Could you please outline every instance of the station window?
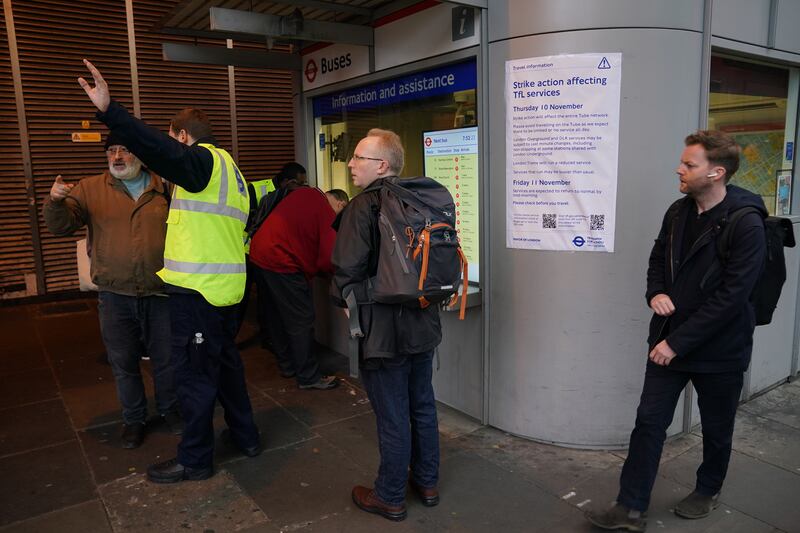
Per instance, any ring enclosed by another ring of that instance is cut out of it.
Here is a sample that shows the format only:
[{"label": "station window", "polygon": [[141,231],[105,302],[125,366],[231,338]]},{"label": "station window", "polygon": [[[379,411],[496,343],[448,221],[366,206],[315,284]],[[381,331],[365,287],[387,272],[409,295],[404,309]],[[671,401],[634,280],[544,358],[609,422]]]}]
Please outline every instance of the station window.
[{"label": "station window", "polygon": [[742,148],[741,166],[730,182],[761,195],[771,214],[789,214],[791,210],[791,195],[794,160],[796,156],[795,132],[798,86],[798,70],[749,62],[718,56],[712,56],[709,108],[709,128],[727,132],[733,135]]},{"label": "station window", "polygon": [[[371,128],[390,129],[399,135],[405,148],[405,166],[401,176],[427,175],[438,180],[449,189],[457,205],[457,224],[460,240],[470,265],[470,283],[478,282],[478,216],[479,206],[476,92],[476,67],[474,60],[383,81],[370,85],[356,87],[314,98],[315,138],[317,185],[324,190],[341,188],[351,197],[361,191],[352,184],[348,163],[357,144]],[[439,149],[435,153],[430,149],[435,140]]]}]

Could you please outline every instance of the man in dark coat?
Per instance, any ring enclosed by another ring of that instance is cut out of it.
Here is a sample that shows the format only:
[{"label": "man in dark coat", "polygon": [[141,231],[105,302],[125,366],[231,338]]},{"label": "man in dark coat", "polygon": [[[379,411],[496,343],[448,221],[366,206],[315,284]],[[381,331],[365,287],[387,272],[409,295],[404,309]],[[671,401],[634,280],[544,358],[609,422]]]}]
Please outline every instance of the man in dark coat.
[{"label": "man in dark coat", "polygon": [[[695,490],[675,506],[674,513],[685,518],[703,518],[717,507],[731,452],[735,416],[743,382],[743,374],[750,362],[755,322],[754,310],[749,298],[763,268],[765,257],[764,217],[768,214],[761,197],[727,183],[738,168],[740,149],[730,135],[715,131],[699,131],[687,137],[679,166],[680,190],[685,196],[668,209],[651,253],[647,275],[647,301],[653,312],[648,341],[650,349],[643,390],[627,457],[621,473],[620,488],[616,504],[605,512],[587,512],[587,519],[603,529],[645,530],[645,518],[667,430],[684,387],[690,380],[697,392],[703,433],[703,462],[698,469]],[[735,224],[729,258],[723,262],[718,255],[716,240],[733,212],[747,206],[756,207],[761,213],[748,213]]]},{"label": "man in dark coat", "polygon": [[434,350],[441,341],[441,328],[437,306],[433,305],[423,309],[394,304],[368,303],[367,281],[376,274],[379,248],[378,216],[382,178],[399,175],[404,165],[404,151],[399,137],[392,131],[373,129],[358,144],[349,163],[354,185],[363,189],[343,211],[332,259],[335,270],[332,289],[335,299],[340,303],[352,292],[363,305],[358,306],[358,319],[365,336],[359,339],[359,362],[361,378],[376,416],[381,463],[373,489],[362,486],[353,487],[352,499],[360,509],[393,520],[404,520],[407,514],[405,502],[406,486],[410,485],[425,506],[433,506],[439,503],[438,482],[439,454],[438,425],[432,380],[432,362]]}]

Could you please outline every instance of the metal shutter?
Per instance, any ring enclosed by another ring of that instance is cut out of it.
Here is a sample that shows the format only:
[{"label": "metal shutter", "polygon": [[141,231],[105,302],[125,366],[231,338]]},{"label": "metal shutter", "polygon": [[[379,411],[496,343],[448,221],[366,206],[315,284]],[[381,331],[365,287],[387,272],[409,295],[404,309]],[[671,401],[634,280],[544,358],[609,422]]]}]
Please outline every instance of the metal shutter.
[{"label": "metal shutter", "polygon": [[[25,273],[35,273],[36,268],[34,255],[33,236],[29,211],[19,125],[6,25],[4,23],[0,29],[0,204],[2,208],[0,212],[0,297],[10,297],[20,292],[25,293]],[[3,21],[6,14],[3,9]]]},{"label": "metal shutter", "polygon": [[[31,165],[36,204],[33,216],[25,185],[24,152],[20,137],[6,31],[0,35],[0,196],[3,207],[0,216],[0,297],[5,284],[18,287],[24,282],[25,274],[36,271],[37,246],[41,249],[43,280],[46,293],[78,289],[74,241],[85,235],[83,230],[71,238],[57,238],[48,232],[39,213],[56,175],[61,174],[67,182],[102,172],[107,164],[101,143],[72,143],[70,134],[81,130],[82,120],[90,120],[90,131],[101,132],[103,140],[108,130],[95,119],[95,110],[75,79],[89,74],[81,62],[84,57],[93,61],[108,81],[113,97],[133,112],[134,91],[138,94],[142,119],[165,132],[174,112],[193,105],[209,113],[219,145],[238,155],[243,174],[251,180],[273,175],[284,162],[294,159],[292,87],[290,73],[249,69],[235,69],[237,117],[232,117],[228,67],[164,62],[160,45],[165,42],[225,46],[224,39],[201,39],[153,33],[156,23],[181,3],[177,0],[135,0],[133,8],[138,86],[134,88],[124,1],[82,0],[77,2],[52,0],[17,1],[12,4],[19,54],[25,118],[28,126]],[[232,124],[238,123],[238,146],[233,146]],[[264,45],[242,45],[264,49]]]},{"label": "metal shutter", "polygon": [[178,111],[187,107],[196,107],[206,112],[211,120],[215,137],[221,147],[233,152],[230,116],[230,104],[228,84],[228,70],[226,66],[200,65],[163,61],[161,44],[165,42],[205,45],[225,45],[225,40],[210,40],[159,34],[150,31],[160,19],[177,5],[179,1],[138,0],[133,4],[134,14],[142,119],[166,133],[171,117]]},{"label": "metal shutter", "polygon": [[[79,3],[51,0],[42,0],[34,2],[17,2],[13,5],[25,103],[25,112],[30,138],[31,159],[39,210],[57,174],[61,174],[66,182],[102,172],[107,163],[100,143],[72,143],[70,133],[81,130],[81,120],[91,120],[91,131],[106,132],[106,128],[94,120],[95,109],[75,79],[89,74],[81,61],[87,54],[108,80],[114,98],[128,105],[131,100],[131,90],[125,8],[124,2],[84,1]],[[44,263],[46,291],[50,292],[78,288],[74,241],[82,236],[59,238],[50,234],[39,215],[42,254]]]},{"label": "metal shutter", "polygon": [[[273,177],[285,163],[295,160],[292,87],[292,73],[287,71],[267,71],[253,68],[235,67],[235,93],[239,164],[245,177],[251,181]],[[265,50],[265,46],[236,42],[234,46],[240,48]],[[277,46],[273,51],[286,51]]]}]

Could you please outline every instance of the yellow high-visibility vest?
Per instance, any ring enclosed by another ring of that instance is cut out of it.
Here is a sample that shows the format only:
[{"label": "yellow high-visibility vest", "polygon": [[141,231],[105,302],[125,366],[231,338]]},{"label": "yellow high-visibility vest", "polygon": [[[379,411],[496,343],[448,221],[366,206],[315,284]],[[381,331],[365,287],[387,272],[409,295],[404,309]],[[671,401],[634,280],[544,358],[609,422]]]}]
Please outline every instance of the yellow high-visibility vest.
[{"label": "yellow high-visibility vest", "polygon": [[205,190],[194,194],[177,185],[174,189],[168,216],[163,269],[156,273],[165,283],[198,291],[211,304],[219,307],[237,304],[243,297],[246,278],[245,249],[243,235],[249,211],[249,198],[246,183],[232,158],[225,150],[204,143],[198,145],[209,149],[214,159],[212,174]]},{"label": "yellow high-visibility vest", "polygon": [[261,200],[261,199],[269,193],[275,190],[274,183],[272,179],[264,179],[266,180],[251,181],[250,183],[253,187],[255,191],[255,203],[257,207]]}]

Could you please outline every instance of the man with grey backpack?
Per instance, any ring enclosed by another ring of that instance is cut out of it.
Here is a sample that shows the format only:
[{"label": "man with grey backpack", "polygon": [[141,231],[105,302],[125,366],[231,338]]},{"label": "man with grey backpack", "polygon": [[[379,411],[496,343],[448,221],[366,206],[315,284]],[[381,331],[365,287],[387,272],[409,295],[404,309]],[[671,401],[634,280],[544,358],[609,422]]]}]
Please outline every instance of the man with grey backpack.
[{"label": "man with grey backpack", "polygon": [[[352,499],[360,509],[396,521],[406,519],[405,495],[409,485],[425,506],[435,506],[439,503],[438,482],[439,458],[438,422],[432,382],[432,362],[435,349],[441,341],[441,328],[437,304],[416,299],[403,303],[381,303],[372,296],[381,250],[393,252],[395,243],[404,257],[419,259],[423,251],[418,235],[411,228],[396,235],[390,243],[380,227],[381,203],[387,201],[387,191],[391,184],[406,181],[397,177],[404,167],[404,150],[398,135],[388,130],[372,129],[357,145],[348,165],[355,185],[363,189],[343,211],[332,259],[335,270],[332,287],[333,298],[342,306],[346,300],[359,305],[350,305],[351,330],[359,339],[359,364],[361,377],[376,416],[381,461],[374,487],[357,486],[352,489]],[[456,241],[455,231],[451,229],[450,239]],[[446,240],[442,232],[437,238],[437,242]]]}]

